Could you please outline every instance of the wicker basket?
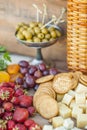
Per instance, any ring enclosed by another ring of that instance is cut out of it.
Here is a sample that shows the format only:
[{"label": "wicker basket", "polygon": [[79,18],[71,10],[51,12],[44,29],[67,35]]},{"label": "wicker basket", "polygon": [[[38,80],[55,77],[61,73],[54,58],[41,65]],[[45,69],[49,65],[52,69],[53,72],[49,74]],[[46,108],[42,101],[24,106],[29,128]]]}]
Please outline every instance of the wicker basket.
[{"label": "wicker basket", "polygon": [[87,0],[68,0],[67,13],[67,58],[68,68],[74,71],[80,70],[81,71],[85,73],[87,73]]}]

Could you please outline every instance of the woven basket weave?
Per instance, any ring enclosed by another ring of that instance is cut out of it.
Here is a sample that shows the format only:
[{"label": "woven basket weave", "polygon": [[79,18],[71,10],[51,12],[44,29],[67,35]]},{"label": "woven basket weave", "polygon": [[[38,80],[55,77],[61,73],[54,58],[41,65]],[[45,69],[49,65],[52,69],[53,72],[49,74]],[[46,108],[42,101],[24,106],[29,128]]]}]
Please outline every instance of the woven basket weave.
[{"label": "woven basket weave", "polygon": [[68,0],[67,13],[67,58],[68,68],[74,71],[80,70],[81,71],[85,73],[87,73],[87,0]]}]

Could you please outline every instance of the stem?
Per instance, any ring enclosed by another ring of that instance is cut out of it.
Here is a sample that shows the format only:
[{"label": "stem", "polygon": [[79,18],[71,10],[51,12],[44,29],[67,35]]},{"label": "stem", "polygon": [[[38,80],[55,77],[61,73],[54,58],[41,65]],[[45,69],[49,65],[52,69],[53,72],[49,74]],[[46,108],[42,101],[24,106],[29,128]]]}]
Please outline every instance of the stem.
[{"label": "stem", "polygon": [[37,50],[36,59],[39,60],[43,60],[43,57],[41,52],[41,48],[38,48]]}]

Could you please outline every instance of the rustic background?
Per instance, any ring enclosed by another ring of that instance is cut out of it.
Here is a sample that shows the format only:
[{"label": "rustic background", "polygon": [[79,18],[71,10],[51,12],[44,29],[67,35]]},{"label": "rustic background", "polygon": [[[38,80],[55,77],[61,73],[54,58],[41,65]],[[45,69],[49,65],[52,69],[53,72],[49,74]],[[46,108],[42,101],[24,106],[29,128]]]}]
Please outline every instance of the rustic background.
[{"label": "rustic background", "polygon": [[[0,43],[1,45],[5,45],[8,50],[13,53],[18,52],[16,53],[23,54],[33,56],[35,56],[35,49],[29,48],[26,47],[26,46],[18,44],[15,38],[14,34],[17,23],[22,22],[27,22],[32,21],[36,19],[36,11],[32,5],[33,4],[37,4],[40,9],[43,10],[43,4],[44,2],[47,6],[48,15],[46,20],[48,20],[50,19],[52,14],[56,14],[54,15],[59,16],[60,12],[60,10],[62,7],[66,7],[66,3],[68,3],[64,0],[19,0],[21,1],[15,0],[0,0]],[[44,55],[44,58],[51,59],[54,61],[58,60],[65,61],[66,61],[66,37],[64,37],[61,41],[54,45],[50,47],[43,49],[42,51]],[[64,30],[66,30],[66,22],[63,26]]]}]

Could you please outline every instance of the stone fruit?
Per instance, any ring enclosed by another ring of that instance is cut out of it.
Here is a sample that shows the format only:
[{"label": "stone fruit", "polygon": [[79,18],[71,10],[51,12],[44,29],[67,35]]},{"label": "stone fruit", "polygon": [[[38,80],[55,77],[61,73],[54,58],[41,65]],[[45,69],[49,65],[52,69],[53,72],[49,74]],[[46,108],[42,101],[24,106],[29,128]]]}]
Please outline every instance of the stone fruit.
[{"label": "stone fruit", "polygon": [[10,75],[8,73],[4,71],[0,71],[0,83],[3,82],[9,82],[10,80]]},{"label": "stone fruit", "polygon": [[12,83],[13,82],[14,83],[18,77],[23,78],[23,75],[20,73],[16,73],[18,74],[14,74],[10,75],[10,82]]},{"label": "stone fruit", "polygon": [[19,72],[20,66],[17,64],[10,64],[12,65],[8,65],[7,68],[7,72],[10,74],[17,74]]}]

